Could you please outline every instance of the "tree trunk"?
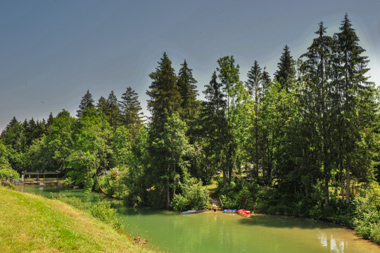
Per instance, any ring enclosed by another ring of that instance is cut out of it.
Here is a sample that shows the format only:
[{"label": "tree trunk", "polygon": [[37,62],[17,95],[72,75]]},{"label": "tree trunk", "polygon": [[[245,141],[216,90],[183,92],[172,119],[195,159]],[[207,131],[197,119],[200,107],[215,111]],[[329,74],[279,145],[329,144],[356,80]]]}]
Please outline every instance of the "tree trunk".
[{"label": "tree trunk", "polygon": [[346,203],[347,205],[350,204],[350,161],[348,158],[348,165],[346,171]]},{"label": "tree trunk", "polygon": [[169,209],[170,203],[170,196],[169,181],[169,168],[166,170],[168,171],[168,175],[166,184],[167,192],[167,199],[166,208]]},{"label": "tree trunk", "polygon": [[328,206],[329,206],[329,179],[328,174],[329,173],[325,172],[326,176],[325,174],[325,205]]}]

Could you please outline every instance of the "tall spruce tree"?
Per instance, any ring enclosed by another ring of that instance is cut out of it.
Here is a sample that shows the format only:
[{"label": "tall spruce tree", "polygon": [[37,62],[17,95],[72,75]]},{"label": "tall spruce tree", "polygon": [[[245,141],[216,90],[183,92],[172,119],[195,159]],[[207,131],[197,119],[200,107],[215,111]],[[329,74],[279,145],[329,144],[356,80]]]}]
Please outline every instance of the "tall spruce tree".
[{"label": "tall spruce tree", "polygon": [[278,64],[278,69],[275,73],[274,75],[276,80],[281,84],[282,89],[284,89],[288,92],[290,92],[292,88],[293,84],[295,80],[296,71],[295,66],[295,62],[290,54],[290,52],[289,48],[286,44],[283,51],[283,53],[280,58],[280,62]]},{"label": "tall spruce tree", "polygon": [[120,119],[120,111],[118,101],[116,96],[112,90],[108,97],[106,101],[107,103],[107,107],[106,114],[108,117],[108,121],[111,127],[114,129],[119,125]]},{"label": "tall spruce tree", "polygon": [[126,91],[122,94],[121,101],[119,101],[119,104],[121,112],[121,123],[126,126],[129,131],[131,134],[133,139],[136,137],[140,130],[143,124],[143,114],[141,111],[142,109],[140,103],[138,99],[138,95],[131,87],[127,87]]},{"label": "tall spruce tree", "polygon": [[200,115],[200,123],[201,127],[200,132],[202,136],[203,144],[205,169],[203,171],[204,175],[197,175],[204,178],[211,178],[219,170],[226,172],[225,158],[227,149],[226,150],[225,139],[228,133],[226,113],[226,101],[225,94],[222,89],[222,84],[217,81],[217,75],[215,70],[208,85],[204,85],[206,89],[203,92],[205,96],[205,100],[202,104],[202,107]]},{"label": "tall spruce tree", "polygon": [[[166,162],[168,153],[163,151],[156,145],[158,139],[165,139],[165,126],[167,125],[169,118],[175,114],[181,112],[181,104],[182,100],[177,83],[177,77],[169,59],[166,53],[164,53],[155,72],[153,72],[149,75],[152,80],[152,84],[148,88],[147,95],[151,97],[148,101],[148,108],[151,113],[151,121],[149,127],[150,132],[149,136],[150,150],[149,150],[152,161],[150,176],[147,180],[153,185],[162,186],[168,191],[170,187],[167,183],[171,184],[173,179],[170,175],[172,175],[172,171],[175,171],[176,169],[168,167]],[[155,196],[151,201],[152,205],[159,206],[167,201],[166,196]]]},{"label": "tall spruce tree", "polygon": [[[359,44],[359,39],[346,13],[340,28],[340,32],[336,35],[337,40],[338,58],[338,67],[337,71],[338,75],[338,79],[341,83],[340,87],[342,110],[340,113],[344,127],[341,134],[342,139],[342,154],[341,156],[346,176],[346,204],[350,204],[350,193],[351,177],[362,178],[368,177],[372,172],[372,160],[370,156],[372,152],[369,150],[372,142],[370,136],[373,136],[373,132],[366,130],[373,128],[376,105],[374,95],[374,88],[372,83],[368,81],[367,73],[369,69],[367,65],[369,61],[368,57],[361,55],[366,51]],[[364,141],[370,142],[363,146]]]},{"label": "tall spruce tree", "polygon": [[154,137],[162,131],[165,123],[168,118],[175,112],[180,112],[182,100],[177,81],[178,80],[173,67],[172,68],[172,63],[165,52],[162,57],[160,62],[158,62],[159,66],[157,67],[155,72],[153,72],[149,75],[152,80],[152,82],[146,94],[151,97],[148,101],[148,108],[151,113],[151,124],[150,128],[151,132],[151,137]]},{"label": "tall spruce tree", "polygon": [[97,106],[96,104],[96,108],[102,112],[102,113],[107,114],[108,104],[107,105],[107,100],[102,96],[101,96],[98,101]]},{"label": "tall spruce tree", "polygon": [[187,65],[186,59],[183,64],[181,64],[182,68],[179,70],[178,79],[177,85],[178,85],[182,100],[181,107],[181,117],[184,122],[188,125],[190,132],[194,132],[194,121],[196,117],[200,107],[200,103],[197,99],[197,89],[196,85],[197,81],[193,78],[192,69],[188,68],[188,63]]},{"label": "tall spruce tree", "polygon": [[330,65],[332,53],[332,37],[325,35],[327,27],[324,27],[323,22],[319,22],[319,29],[314,33],[319,36],[313,40],[312,44],[308,49],[307,53],[300,56],[306,58],[303,64],[304,73],[307,79],[308,93],[315,101],[315,103],[305,103],[304,105],[308,107],[305,111],[313,113],[317,126],[315,134],[318,136],[315,140],[318,142],[315,146],[318,151],[318,159],[323,175],[325,198],[325,204],[329,206],[329,185],[333,163],[332,152],[330,152],[332,142],[331,141],[331,127],[327,125],[334,123],[328,118],[332,115],[329,111],[332,107],[330,94],[332,87],[331,88],[330,71]]},{"label": "tall spruce tree", "polygon": [[258,122],[260,117],[259,108],[260,98],[262,87],[261,88],[262,76],[263,76],[261,68],[256,60],[248,73],[248,79],[246,83],[249,90],[250,94],[253,98],[254,108],[253,123],[252,121],[253,126],[254,144],[254,151],[252,155],[256,171],[256,177],[258,176],[259,170],[259,133],[260,131]]},{"label": "tall spruce tree", "polygon": [[94,108],[94,101],[92,97],[92,94],[87,89],[87,93],[83,96],[79,106],[79,110],[77,110],[77,117],[80,118],[85,113],[86,109],[89,109]]}]

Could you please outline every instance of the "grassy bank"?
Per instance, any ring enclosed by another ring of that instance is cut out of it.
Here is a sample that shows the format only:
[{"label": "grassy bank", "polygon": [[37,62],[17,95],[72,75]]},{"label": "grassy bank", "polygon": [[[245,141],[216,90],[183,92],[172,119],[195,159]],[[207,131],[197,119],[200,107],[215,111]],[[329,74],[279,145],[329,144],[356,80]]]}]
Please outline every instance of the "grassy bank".
[{"label": "grassy bank", "polygon": [[73,207],[66,204],[60,201],[47,199],[36,195],[21,193],[0,187],[0,247],[2,252],[147,252],[145,249],[135,244],[124,234],[118,232],[110,226]]}]

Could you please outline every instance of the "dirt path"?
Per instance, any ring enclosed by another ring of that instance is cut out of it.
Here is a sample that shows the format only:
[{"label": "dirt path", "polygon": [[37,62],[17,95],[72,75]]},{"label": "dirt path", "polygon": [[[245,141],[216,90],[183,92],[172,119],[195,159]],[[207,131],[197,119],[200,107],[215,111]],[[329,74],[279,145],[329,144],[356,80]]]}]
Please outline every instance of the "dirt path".
[{"label": "dirt path", "polygon": [[218,201],[213,198],[212,199],[212,195],[210,192],[209,198],[210,196],[209,203],[213,205],[215,204],[217,208],[218,212],[219,211],[223,210],[218,206]]}]

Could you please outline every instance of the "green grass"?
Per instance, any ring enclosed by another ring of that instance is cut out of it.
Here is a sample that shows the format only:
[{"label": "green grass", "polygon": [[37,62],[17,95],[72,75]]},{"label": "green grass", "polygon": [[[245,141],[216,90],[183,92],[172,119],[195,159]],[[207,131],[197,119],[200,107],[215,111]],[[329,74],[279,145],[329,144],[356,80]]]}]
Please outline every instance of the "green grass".
[{"label": "green grass", "polygon": [[105,224],[86,213],[64,203],[60,201],[47,199],[40,196],[13,191],[0,186],[0,248],[2,252],[148,252],[144,248],[133,243],[127,235],[118,232],[109,225]]}]

